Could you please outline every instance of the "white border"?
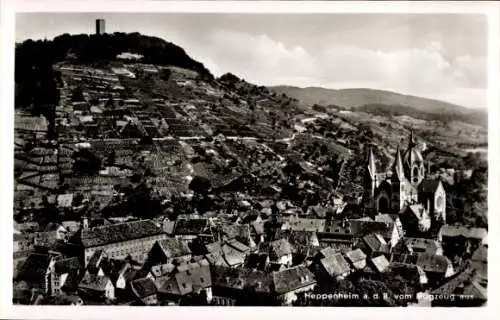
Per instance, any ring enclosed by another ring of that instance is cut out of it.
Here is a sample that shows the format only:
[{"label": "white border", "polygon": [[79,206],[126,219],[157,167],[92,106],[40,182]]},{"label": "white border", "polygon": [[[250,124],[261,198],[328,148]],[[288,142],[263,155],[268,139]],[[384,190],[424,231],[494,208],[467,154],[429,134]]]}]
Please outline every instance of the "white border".
[{"label": "white border", "polygon": [[[0,146],[5,157],[1,157],[0,176],[2,180],[0,233],[2,244],[2,263],[0,263],[1,289],[0,318],[12,318],[35,319],[41,318],[60,319],[74,318],[97,319],[119,318],[212,317],[234,319],[269,317],[286,318],[319,318],[323,317],[388,319],[392,317],[418,319],[429,317],[451,317],[483,319],[498,319],[498,276],[494,270],[498,263],[499,207],[499,143],[496,138],[500,135],[499,118],[499,77],[500,71],[499,56],[499,6],[495,1],[456,2],[405,2],[375,1],[346,2],[274,1],[145,1],[34,1],[6,0],[2,3],[1,18],[1,32],[0,97],[1,101],[0,116],[2,123],[0,130]],[[12,306],[12,240],[13,174],[13,93],[15,16],[15,12],[171,12],[226,13],[420,13],[478,13],[487,15],[489,21],[488,82],[489,130],[489,267],[489,303],[487,307],[479,308],[434,308],[430,310],[425,308],[248,308],[147,307],[88,307]]]}]

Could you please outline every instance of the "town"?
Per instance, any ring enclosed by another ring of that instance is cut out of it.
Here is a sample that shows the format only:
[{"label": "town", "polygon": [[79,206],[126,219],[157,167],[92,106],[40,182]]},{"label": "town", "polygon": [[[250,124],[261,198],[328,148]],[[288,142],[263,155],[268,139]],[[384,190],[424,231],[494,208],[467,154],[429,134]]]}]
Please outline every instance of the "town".
[{"label": "town", "polygon": [[[432,142],[424,141],[411,126],[391,128],[400,139],[397,143],[355,122],[353,112],[341,108],[305,107],[292,98],[250,84],[229,73],[215,80],[195,68],[154,63],[138,52],[121,52],[108,62],[82,63],[77,53],[71,51],[54,66],[58,101],[50,117],[15,108],[14,280],[13,303],[43,305],[250,306],[480,306],[487,301],[487,264],[488,232],[484,223],[464,225],[451,218],[448,185],[468,184],[477,174],[472,170],[442,167],[423,156]],[[96,37],[106,37],[103,20],[96,21]]]}]

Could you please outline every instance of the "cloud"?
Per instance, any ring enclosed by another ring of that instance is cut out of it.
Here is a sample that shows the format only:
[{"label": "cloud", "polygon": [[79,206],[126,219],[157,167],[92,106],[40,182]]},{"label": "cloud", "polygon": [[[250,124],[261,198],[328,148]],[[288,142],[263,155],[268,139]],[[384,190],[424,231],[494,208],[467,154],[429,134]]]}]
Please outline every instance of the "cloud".
[{"label": "cloud", "polygon": [[462,55],[451,61],[445,56],[443,44],[435,40],[425,42],[419,47],[400,49],[391,48],[387,50],[371,49],[345,43],[326,42],[316,50],[309,50],[303,46],[286,44],[265,34],[254,34],[229,30],[215,30],[203,42],[196,45],[192,52],[202,52],[209,60],[200,60],[208,66],[217,66],[211,71],[219,75],[228,71],[257,84],[272,85],[282,84],[304,86],[320,86],[338,88],[347,85],[351,87],[364,87],[368,85],[373,88],[393,90],[404,93],[445,98],[448,101],[472,107],[485,107],[484,89],[486,84],[486,58],[469,55]]}]

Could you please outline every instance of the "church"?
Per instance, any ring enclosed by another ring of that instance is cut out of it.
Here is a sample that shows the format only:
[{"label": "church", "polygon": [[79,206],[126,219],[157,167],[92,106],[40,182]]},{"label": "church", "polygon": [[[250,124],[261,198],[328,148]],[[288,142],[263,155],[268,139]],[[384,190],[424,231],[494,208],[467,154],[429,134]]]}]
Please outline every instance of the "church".
[{"label": "church", "polygon": [[375,157],[371,148],[368,153],[367,163],[365,168],[363,202],[365,210],[369,213],[394,213],[399,215],[410,224],[416,223],[420,231],[426,231],[430,228],[430,224],[434,222],[446,223],[446,193],[440,180],[427,179],[424,161],[412,131],[406,150],[402,153],[398,146],[392,165],[388,171],[378,172]]}]

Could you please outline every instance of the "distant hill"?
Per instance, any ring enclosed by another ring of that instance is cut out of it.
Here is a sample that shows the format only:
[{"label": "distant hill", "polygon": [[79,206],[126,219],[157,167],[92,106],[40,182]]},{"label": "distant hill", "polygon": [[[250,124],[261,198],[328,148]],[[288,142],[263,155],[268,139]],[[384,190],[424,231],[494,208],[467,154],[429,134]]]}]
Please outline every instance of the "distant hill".
[{"label": "distant hill", "polygon": [[387,115],[407,115],[428,120],[453,120],[462,121],[483,126],[487,126],[487,112],[483,110],[476,110],[470,109],[457,105],[437,100],[408,95],[387,91],[361,88],[357,89],[328,89],[316,87],[301,88],[292,86],[277,86],[269,88],[278,94],[284,94],[298,100],[307,105],[330,105],[372,113]]}]

